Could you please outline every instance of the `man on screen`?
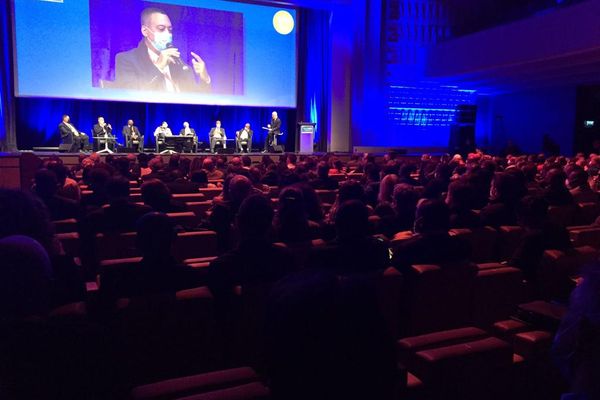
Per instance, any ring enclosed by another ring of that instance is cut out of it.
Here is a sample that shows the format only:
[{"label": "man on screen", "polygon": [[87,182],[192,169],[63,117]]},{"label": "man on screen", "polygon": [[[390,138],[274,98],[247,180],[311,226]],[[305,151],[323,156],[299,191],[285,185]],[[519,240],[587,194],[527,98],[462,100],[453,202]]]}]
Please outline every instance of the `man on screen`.
[{"label": "man on screen", "polygon": [[126,140],[127,147],[135,149],[139,152],[143,152],[143,137],[140,132],[137,126],[134,125],[134,121],[130,119],[127,121],[127,125],[123,126],[122,133]]},{"label": "man on screen", "polygon": [[89,137],[84,133],[79,131],[71,124],[69,115],[63,115],[62,121],[59,125],[59,131],[61,136],[61,140],[63,144],[71,144],[70,152],[77,152],[82,150],[85,151],[89,150]]},{"label": "man on screen", "polygon": [[141,32],[143,37],[137,48],[117,54],[115,64],[115,82],[111,87],[141,90],[150,90],[172,92],[210,92],[211,79],[204,61],[198,54],[191,52],[192,62],[191,68],[183,61],[177,48],[173,46],[173,28],[169,17],[164,10],[156,8],[145,8],[141,14]]},{"label": "man on screen", "polygon": [[278,117],[278,113],[274,110],[272,113],[272,118],[270,124],[267,125],[267,128],[269,128],[267,136],[265,142],[263,154],[271,150],[276,136],[281,134],[281,121]]}]

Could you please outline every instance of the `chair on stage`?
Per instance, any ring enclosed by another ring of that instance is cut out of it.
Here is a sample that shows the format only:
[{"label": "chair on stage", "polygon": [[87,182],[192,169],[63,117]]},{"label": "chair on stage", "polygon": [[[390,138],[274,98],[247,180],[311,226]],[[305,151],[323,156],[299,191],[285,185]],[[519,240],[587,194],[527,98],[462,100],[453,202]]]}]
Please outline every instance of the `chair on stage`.
[{"label": "chair on stage", "polygon": [[248,153],[252,151],[252,137],[247,135],[244,139],[240,137],[242,131],[236,131],[236,151],[240,152],[241,153]]},{"label": "chair on stage", "polygon": [[126,143],[126,147],[130,149],[132,149],[138,152],[143,152],[144,137],[145,136],[141,135],[138,137],[132,139],[130,135],[125,136]]}]

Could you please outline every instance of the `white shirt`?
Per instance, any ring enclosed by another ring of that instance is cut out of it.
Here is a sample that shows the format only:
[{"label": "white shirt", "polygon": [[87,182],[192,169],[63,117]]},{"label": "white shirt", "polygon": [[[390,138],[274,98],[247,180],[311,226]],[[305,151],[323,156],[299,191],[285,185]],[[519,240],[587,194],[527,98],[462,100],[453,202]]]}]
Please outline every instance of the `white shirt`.
[{"label": "white shirt", "polygon": [[[162,69],[158,68],[165,78],[166,90],[169,92],[179,92],[178,88],[173,81],[171,76],[170,69],[169,65],[168,65]],[[156,67],[156,63],[157,64],[159,57],[156,53],[149,49],[148,48],[148,53],[151,60]]]},{"label": "white shirt", "polygon": [[65,125],[67,125],[75,136],[79,136],[79,132],[74,128],[74,126],[69,123],[65,122]]},{"label": "white shirt", "polygon": [[219,139],[222,137],[221,132],[221,128],[219,128],[215,127],[215,129],[213,137]]},{"label": "white shirt", "polygon": [[186,128],[184,128],[184,134],[187,135],[191,135],[192,133],[190,128],[188,127]]},{"label": "white shirt", "polygon": [[248,130],[247,132],[244,128],[244,131],[243,129],[240,135],[240,138],[243,140],[247,140],[248,138]]}]

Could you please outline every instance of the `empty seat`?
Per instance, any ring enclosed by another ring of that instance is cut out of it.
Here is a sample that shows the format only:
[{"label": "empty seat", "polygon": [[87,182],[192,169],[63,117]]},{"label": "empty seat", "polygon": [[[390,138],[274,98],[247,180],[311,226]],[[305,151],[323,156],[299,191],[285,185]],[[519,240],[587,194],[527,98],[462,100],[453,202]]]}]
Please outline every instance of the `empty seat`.
[{"label": "empty seat", "polygon": [[257,375],[251,368],[244,367],[232,369],[212,372],[202,374],[172,379],[137,387],[132,390],[132,399],[137,400],[165,400],[188,395],[205,393],[208,392],[237,386],[258,381],[259,379]]},{"label": "empty seat", "polygon": [[520,269],[509,267],[503,267],[494,269],[487,269],[478,271],[474,281],[471,304],[470,308],[472,322],[479,326],[488,326],[499,320],[507,318],[513,314],[517,305],[524,300],[524,292],[523,275]]},{"label": "empty seat", "polygon": [[414,358],[417,352],[429,349],[463,343],[491,336],[487,332],[479,328],[473,327],[465,327],[456,329],[443,331],[400,339],[397,343],[398,357],[399,362],[403,364],[406,368],[411,368],[414,362]]},{"label": "empty seat", "polygon": [[180,400],[259,400],[268,399],[270,395],[269,389],[261,383],[257,382],[253,382],[248,384],[225,389],[191,396],[179,399]]},{"label": "empty seat", "polygon": [[506,381],[506,373],[512,368],[513,360],[513,353],[510,345],[506,342],[497,338],[490,337],[473,341],[417,352],[412,372],[423,381],[431,398],[450,399],[500,399],[505,397],[510,389]]},{"label": "empty seat", "polygon": [[471,291],[476,271],[470,264],[451,264],[443,266],[431,265],[412,265],[409,275],[405,277],[407,284],[403,293],[405,297],[402,302],[404,321],[401,327],[405,336],[416,335],[461,327],[469,324],[469,307],[471,299]]},{"label": "empty seat", "polygon": [[532,325],[548,330],[557,330],[562,318],[566,315],[567,309],[565,305],[539,300],[518,305],[518,318]]}]

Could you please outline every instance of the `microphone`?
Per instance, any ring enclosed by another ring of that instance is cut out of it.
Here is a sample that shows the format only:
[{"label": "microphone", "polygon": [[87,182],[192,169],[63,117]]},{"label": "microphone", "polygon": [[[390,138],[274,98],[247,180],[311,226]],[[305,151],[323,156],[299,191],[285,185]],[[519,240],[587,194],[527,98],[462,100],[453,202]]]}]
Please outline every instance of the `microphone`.
[{"label": "microphone", "polygon": [[[180,57],[173,57],[175,61],[175,64],[178,65],[182,66],[183,71],[184,70],[188,70],[189,68],[181,59]],[[175,47],[172,42],[171,42],[166,45],[167,48],[173,48]]]}]

